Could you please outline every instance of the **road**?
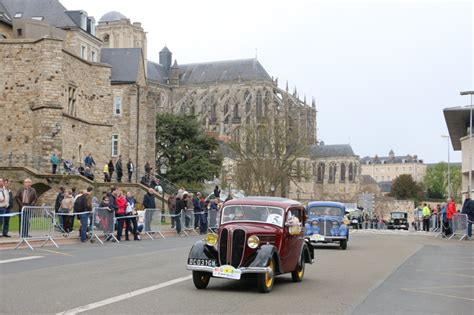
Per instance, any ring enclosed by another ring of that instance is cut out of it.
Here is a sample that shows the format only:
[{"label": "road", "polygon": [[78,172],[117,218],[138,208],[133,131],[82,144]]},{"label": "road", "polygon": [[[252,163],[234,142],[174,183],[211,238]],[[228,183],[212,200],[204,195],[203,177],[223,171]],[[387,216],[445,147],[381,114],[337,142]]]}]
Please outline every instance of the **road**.
[{"label": "road", "polygon": [[164,240],[145,240],[138,242],[123,242],[119,244],[68,244],[58,248],[50,247],[33,251],[25,249],[0,251],[0,314],[48,314],[65,313],[104,314],[170,313],[187,314],[254,313],[289,314],[471,314],[474,307],[474,242],[447,241],[427,236],[374,234],[361,232],[352,234],[347,251],[326,247],[317,248],[315,264],[307,266],[304,282],[294,284],[288,274],[276,278],[274,289],[270,294],[259,294],[252,280],[234,281],[212,278],[207,290],[196,290],[185,267],[186,257],[190,247],[198,238],[168,238]]}]

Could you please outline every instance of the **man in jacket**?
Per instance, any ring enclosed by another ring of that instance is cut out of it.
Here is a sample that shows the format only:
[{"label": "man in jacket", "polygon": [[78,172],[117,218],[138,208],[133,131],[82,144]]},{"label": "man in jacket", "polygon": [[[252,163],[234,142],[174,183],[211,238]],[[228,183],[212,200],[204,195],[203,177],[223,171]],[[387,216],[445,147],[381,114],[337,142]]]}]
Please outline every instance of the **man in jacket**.
[{"label": "man in jacket", "polygon": [[462,213],[467,215],[468,219],[467,226],[467,233],[469,238],[473,237],[472,236],[472,225],[474,222],[474,201],[470,198],[469,194],[466,194],[466,198],[463,204]]},{"label": "man in jacket", "polygon": [[[5,214],[7,215],[11,213],[11,210],[13,206],[14,200],[13,194],[11,190],[9,188],[9,180],[4,178],[3,183],[4,181],[3,189],[6,195],[7,192],[8,194],[8,204],[6,208]],[[2,236],[8,238],[12,236],[8,235],[9,228],[9,224],[10,218],[11,217],[7,216],[3,218],[3,223]]]},{"label": "man in jacket", "polygon": [[[64,198],[65,191],[64,187],[60,186],[59,191],[55,201],[55,213],[58,213],[61,205],[61,203]],[[59,214],[60,228],[63,229],[64,225],[64,216]]]},{"label": "man in jacket", "polygon": [[145,232],[150,232],[151,230],[151,223],[153,216],[154,213],[156,208],[155,197],[155,192],[153,188],[149,188],[147,193],[144,195],[143,202],[144,209],[151,209],[150,211],[146,211],[145,214],[144,221],[145,219],[144,225],[145,223]]},{"label": "man in jacket", "polygon": [[448,203],[446,213],[447,218],[450,232],[449,234],[453,233],[453,229],[452,220],[453,216],[456,212],[456,206],[453,198],[449,198],[451,199],[448,199]]},{"label": "man in jacket", "polygon": [[422,208],[423,224],[423,231],[429,232],[429,228],[430,222],[431,211],[428,205],[425,202],[423,209]]},{"label": "man in jacket", "polygon": [[120,182],[123,175],[123,170],[122,165],[121,156],[119,156],[115,166],[115,169],[117,173],[117,181]]},{"label": "man in jacket", "polygon": [[134,171],[134,165],[131,159],[129,159],[129,161],[127,163],[128,182],[131,182],[132,175]]},{"label": "man in jacket", "polygon": [[96,164],[93,158],[91,153],[89,153],[86,157],[84,161],[86,167],[92,168],[94,165],[94,168]]},{"label": "man in jacket", "polygon": [[23,183],[23,187],[19,189],[15,197],[15,199],[19,206],[19,211],[21,212],[19,216],[19,224],[20,238],[24,238],[28,237],[29,223],[29,212],[22,213],[23,207],[34,206],[37,200],[37,195],[35,189],[31,187],[32,183],[31,179],[26,178]]}]

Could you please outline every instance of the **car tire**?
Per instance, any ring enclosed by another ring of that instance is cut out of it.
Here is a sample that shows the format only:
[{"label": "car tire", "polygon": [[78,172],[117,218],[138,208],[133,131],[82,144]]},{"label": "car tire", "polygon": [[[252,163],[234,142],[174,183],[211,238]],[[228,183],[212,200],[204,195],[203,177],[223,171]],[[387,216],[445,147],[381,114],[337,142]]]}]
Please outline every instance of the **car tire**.
[{"label": "car tire", "polygon": [[302,252],[300,263],[297,265],[296,270],[292,271],[291,273],[292,281],[295,282],[300,282],[303,280],[305,269],[305,261],[303,253]]},{"label": "car tire", "polygon": [[346,250],[347,248],[347,239],[343,240],[341,240],[340,243],[340,247],[342,250]]},{"label": "car tire", "polygon": [[210,280],[211,274],[207,272],[195,271],[192,272],[193,282],[194,284],[197,289],[203,289],[207,288],[208,285]]},{"label": "car tire", "polygon": [[257,285],[261,293],[268,293],[272,291],[274,283],[275,271],[275,263],[273,259],[274,258],[270,258],[267,264],[267,267],[270,267],[272,271],[269,273],[258,274],[257,277]]}]

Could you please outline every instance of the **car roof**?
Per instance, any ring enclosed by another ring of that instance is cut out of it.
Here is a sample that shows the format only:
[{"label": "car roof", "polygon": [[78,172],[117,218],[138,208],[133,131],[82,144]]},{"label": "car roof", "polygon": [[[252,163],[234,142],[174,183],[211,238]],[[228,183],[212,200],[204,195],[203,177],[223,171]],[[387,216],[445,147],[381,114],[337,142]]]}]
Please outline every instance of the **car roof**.
[{"label": "car roof", "polygon": [[225,206],[230,205],[251,205],[268,206],[272,206],[284,208],[287,208],[291,206],[302,206],[302,204],[297,201],[290,199],[278,197],[262,196],[252,196],[250,197],[246,197],[237,199],[233,199],[225,202]]},{"label": "car roof", "polygon": [[344,209],[345,209],[345,205],[343,203],[331,201],[312,201],[307,204],[308,207],[315,206],[323,206],[334,207],[338,207]]}]

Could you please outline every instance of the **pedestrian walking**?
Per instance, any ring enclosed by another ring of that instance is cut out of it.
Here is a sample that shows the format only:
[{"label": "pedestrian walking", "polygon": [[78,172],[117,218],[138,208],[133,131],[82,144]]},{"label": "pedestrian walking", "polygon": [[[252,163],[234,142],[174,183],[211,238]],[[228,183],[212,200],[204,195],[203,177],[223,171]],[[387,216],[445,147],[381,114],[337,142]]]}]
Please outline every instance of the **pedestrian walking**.
[{"label": "pedestrian walking", "polygon": [[115,168],[114,169],[114,164],[112,160],[109,160],[108,165],[109,181],[109,183],[112,179],[112,176],[114,172]]},{"label": "pedestrian walking", "polygon": [[128,182],[131,182],[132,175],[134,171],[134,165],[131,159],[130,158],[127,164],[127,170],[128,178]]},{"label": "pedestrian walking", "polygon": [[120,184],[123,175],[123,171],[122,164],[121,156],[119,156],[115,166],[115,170],[117,174],[117,182],[119,182]]},{"label": "pedestrian walking", "polygon": [[54,152],[53,152],[51,157],[50,160],[52,167],[52,174],[56,174],[59,163],[60,165],[60,160],[56,153]]},{"label": "pedestrian walking", "polygon": [[[6,215],[10,214],[13,207],[14,201],[13,193],[12,192],[9,188],[9,180],[4,178],[3,183],[3,191],[6,197],[7,193],[8,195],[8,205],[6,208],[5,213]],[[12,237],[8,234],[9,230],[9,227],[10,217],[7,216],[3,218],[3,223],[2,236],[8,238]]]},{"label": "pedestrian walking", "polygon": [[430,224],[431,211],[428,205],[425,202],[423,209],[422,208],[423,224],[423,231],[428,232],[429,232]]},{"label": "pedestrian walking", "polygon": [[[29,237],[29,212],[22,213],[23,207],[34,206],[37,200],[37,194],[35,189],[31,187],[32,183],[31,179],[27,178],[23,182],[23,187],[19,189],[15,197],[15,200],[19,206],[19,213],[20,211],[19,220],[19,229],[20,237],[23,238]],[[23,218],[23,224],[21,223]]]}]

